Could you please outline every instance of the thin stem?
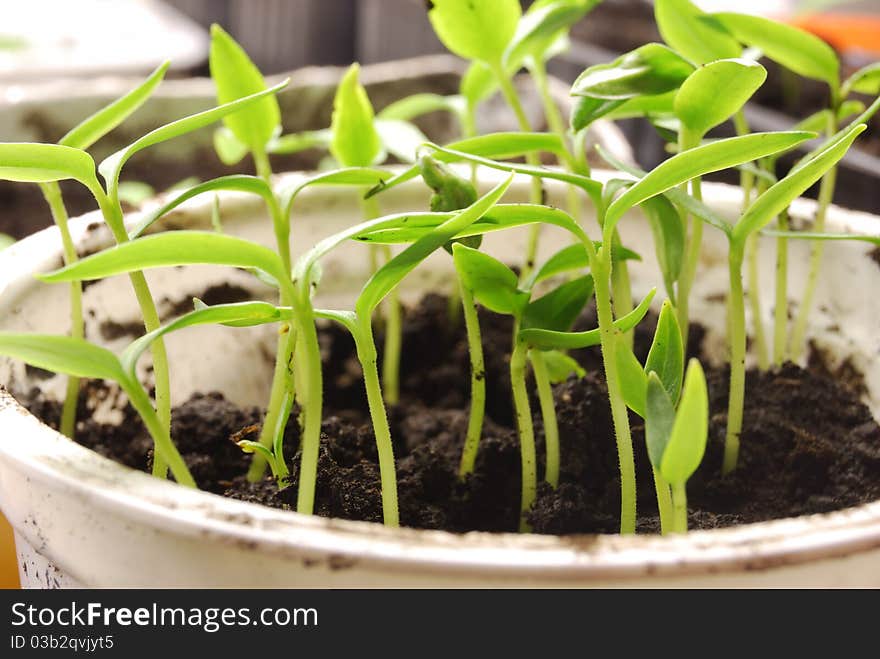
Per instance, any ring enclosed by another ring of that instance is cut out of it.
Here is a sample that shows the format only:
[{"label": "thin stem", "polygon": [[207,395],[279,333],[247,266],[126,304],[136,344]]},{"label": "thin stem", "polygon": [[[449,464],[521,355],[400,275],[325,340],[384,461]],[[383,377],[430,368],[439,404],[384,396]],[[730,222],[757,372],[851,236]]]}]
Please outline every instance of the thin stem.
[{"label": "thin stem", "polygon": [[[389,293],[387,298],[384,348],[383,352],[382,375],[383,388],[386,404],[395,405],[399,402],[399,378],[402,343],[402,313],[398,289],[394,287]],[[383,250],[386,262],[390,261],[392,257],[390,246],[384,245]]]},{"label": "thin stem", "polygon": [[[787,291],[788,259],[788,239],[779,237],[777,241],[777,254],[776,269],[774,323],[774,362],[775,366],[781,366],[786,357],[786,341],[788,334],[788,295]],[[778,220],[780,230],[785,231],[789,230],[788,211],[783,211]]]},{"label": "thin stem", "polygon": [[511,356],[510,367],[511,384],[520,445],[521,459],[521,492],[520,523],[519,528],[521,532],[530,532],[530,527],[526,519],[526,515],[535,501],[537,488],[536,457],[532,416],[526,385],[525,374],[528,351],[528,346],[523,342],[517,339]]},{"label": "thin stem", "polygon": [[[799,360],[805,348],[806,331],[819,277],[824,249],[824,241],[820,240],[811,241],[809,268],[808,276],[791,339],[790,354],[793,361]],[[822,177],[818,198],[818,204],[814,227],[814,232],[821,233],[825,231],[827,211],[833,199],[835,191],[837,174],[837,168],[833,167]],[[830,137],[837,131],[836,108],[829,114],[829,124],[826,131]]]},{"label": "thin stem", "polygon": [[[39,185],[49,206],[54,222],[59,230],[62,240],[65,264],[70,265],[78,260],[78,255],[69,230],[67,210],[63,202],[60,188],[57,181]],[[76,416],[80,381],[78,377],[68,376],[59,429],[61,433],[73,439],[75,434]],[[70,282],[70,317],[71,325],[70,336],[74,338],[84,338],[84,322],[82,308],[82,283],[78,281]]]},{"label": "thin stem", "polygon": [[[164,340],[161,336],[153,342],[150,349],[152,357],[155,392],[155,407],[158,420],[165,432],[170,436],[171,412],[169,365]],[[160,328],[160,319],[148,284],[142,270],[128,274],[140,308],[146,332],[150,332]],[[122,210],[117,198],[112,200],[98,187],[92,190],[104,218],[118,244],[128,242],[129,238],[125,228]],[[167,478],[168,467],[163,456],[158,453],[154,456],[152,474],[160,478]]]},{"label": "thin stem", "polygon": [[301,435],[301,456],[297,502],[297,511],[304,514],[313,514],[317,477],[323,405],[323,381],[321,357],[314,314],[309,295],[309,285],[304,285],[301,289],[299,297],[295,297],[294,315],[298,337],[297,349],[302,351],[298,356],[296,365],[301,376],[300,398],[303,409],[303,427]]},{"label": "thin stem", "polygon": [[[515,115],[521,131],[528,132],[532,130],[520,100],[511,80],[504,70],[503,66],[499,64],[494,67],[494,72],[504,97]],[[536,262],[541,223],[536,223],[530,228],[524,264],[521,273],[521,280],[525,281],[530,274]],[[529,201],[533,204],[541,204],[543,200],[543,192],[542,183],[539,177],[533,177]],[[526,161],[529,165],[536,166],[541,164],[538,154],[531,152],[526,155]]]},{"label": "thin stem", "polygon": [[141,417],[147,429],[154,441],[154,463],[161,458],[163,463],[169,465],[172,473],[178,484],[193,488],[197,488],[196,484],[185,462],[171,439],[167,430],[153,408],[151,401],[139,382],[125,380],[120,383],[128,396],[131,403]]},{"label": "thin stem", "polygon": [[615,357],[615,342],[619,337],[619,332],[614,328],[609,286],[611,263],[610,257],[603,246],[601,257],[591,259],[591,268],[594,274],[597,311],[602,354],[614,426],[619,462],[621,482],[621,534],[635,534],[636,512],[636,487],[634,457],[627,409],[622,395]]},{"label": "thin stem", "polygon": [[560,451],[558,426],[554,399],[551,385],[545,361],[541,351],[533,349],[529,353],[529,358],[532,364],[541,411],[545,434],[546,461],[545,480],[554,488],[558,487],[560,466]]},{"label": "thin stem", "polygon": [[471,366],[471,383],[469,420],[459,470],[459,477],[463,478],[473,472],[484,421],[486,393],[484,357],[477,308],[471,292],[464,284],[461,277],[457,277],[459,286],[460,296],[467,336]]},{"label": "thin stem", "polygon": [[[631,284],[627,265],[625,261],[619,261],[613,264],[611,276],[612,297],[615,315],[621,317],[632,311],[633,307]],[[620,334],[620,338],[632,349],[634,342],[634,329]],[[617,248],[621,243],[619,233],[615,228],[613,239],[613,243]]]},{"label": "thin stem", "polygon": [[669,484],[665,480],[657,469],[653,467],[653,474],[661,528],[661,534],[665,535],[672,531],[673,525],[673,510]]},{"label": "thin stem", "polygon": [[722,474],[728,474],[737,467],[743,416],[745,385],[745,363],[746,343],[744,295],[742,277],[743,251],[742,245],[731,244],[730,248],[729,261],[729,313],[730,379],[727,426],[722,469]]},{"label": "thin stem", "polygon": [[393,445],[381,388],[377,366],[377,355],[370,318],[359,319],[359,328],[355,335],[355,339],[358,357],[362,367],[367,398],[378,451],[382,497],[383,517],[385,525],[395,527],[399,526],[398,498]]},{"label": "thin stem", "polygon": [[681,483],[672,485],[672,496],[673,520],[672,531],[675,533],[687,534],[688,524],[687,500],[685,484]]},{"label": "thin stem", "polygon": [[[703,221],[694,215],[691,219],[691,233],[688,241],[685,258],[681,274],[678,281],[677,302],[678,320],[681,331],[683,345],[687,345],[689,334],[689,299],[701,253]],[[679,137],[679,146],[681,153],[700,144],[701,136],[693,135],[683,128]],[[698,201],[702,201],[701,181],[698,177],[690,182],[692,196]],[[687,222],[687,214],[682,221]]]},{"label": "thin stem", "polygon": [[768,370],[769,364],[768,347],[762,315],[762,309],[760,295],[759,250],[759,238],[757,233],[753,233],[747,240],[746,252],[748,256],[748,298],[750,305],[754,331],[755,342],[754,346],[760,370]]}]

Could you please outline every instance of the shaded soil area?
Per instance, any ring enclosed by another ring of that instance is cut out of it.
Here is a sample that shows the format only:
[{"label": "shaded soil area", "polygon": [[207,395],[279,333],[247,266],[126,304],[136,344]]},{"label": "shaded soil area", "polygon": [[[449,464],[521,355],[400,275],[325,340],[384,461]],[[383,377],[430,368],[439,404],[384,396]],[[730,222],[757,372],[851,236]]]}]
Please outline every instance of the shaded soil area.
[{"label": "shaded soil area", "polygon": [[[691,528],[711,528],[839,509],[880,498],[880,429],[854,390],[818,371],[787,364],[776,372],[749,372],[740,466],[730,477],[720,477],[727,402],[727,375],[724,369],[707,369],[711,410],[710,441],[703,464],[688,484]],[[481,312],[487,371],[487,419],[474,473],[462,482],[456,474],[467,421],[469,363],[463,328],[448,320],[446,299],[431,295],[407,313],[401,380],[402,403],[388,410],[395,446],[402,523],[409,526],[453,530],[515,531],[519,522],[520,462],[507,374],[511,328],[508,318]],[[543,483],[529,519],[536,533],[616,533],[619,522],[619,474],[609,406],[596,348],[575,353],[588,372],[585,378],[572,377],[554,388],[561,438],[561,479],[557,490]],[[320,515],[381,522],[381,496],[377,454],[352,339],[335,327],[326,327],[320,335],[325,366],[325,416],[320,450],[316,511]],[[288,425],[285,446],[292,474],[290,487],[280,491],[271,479],[249,484],[244,477],[249,461],[229,438],[257,435],[262,416],[259,408],[240,409],[216,393],[198,394],[174,410],[172,433],[200,486],[212,492],[281,508],[295,507],[299,459],[296,414]],[[96,400],[118,394],[104,385],[90,382],[82,391],[78,442],[138,470],[149,468],[151,443],[131,408],[123,408],[123,423],[102,426],[89,417]],[[643,423],[631,416],[638,483],[638,530],[651,533],[659,528],[652,478],[645,448]],[[29,405],[32,411],[51,423],[57,422],[58,405],[45,402],[35,393]],[[651,341],[653,321],[646,320],[636,333],[637,352],[643,358]],[[539,480],[543,473],[543,430],[536,402],[533,406],[538,446]],[[702,331],[695,328],[689,352],[697,355]],[[578,322],[586,328],[595,324],[588,313]]]}]

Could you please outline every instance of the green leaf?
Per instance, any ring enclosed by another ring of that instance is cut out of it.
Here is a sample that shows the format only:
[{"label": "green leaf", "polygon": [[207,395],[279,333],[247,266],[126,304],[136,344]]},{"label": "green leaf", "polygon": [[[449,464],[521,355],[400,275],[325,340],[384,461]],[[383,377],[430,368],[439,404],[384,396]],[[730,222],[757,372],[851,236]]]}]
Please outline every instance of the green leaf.
[{"label": "green leaf", "polygon": [[476,189],[471,181],[457,174],[451,169],[430,156],[424,155],[419,159],[419,166],[423,181],[434,193],[430,200],[430,210],[437,212],[449,212],[463,209],[475,202],[479,196]]},{"label": "green leaf", "polygon": [[825,132],[829,124],[829,117],[832,115],[831,110],[826,108],[818,111],[799,121],[793,128],[795,130],[803,130],[815,132],[820,134]]},{"label": "green leaf", "polygon": [[844,135],[831,139],[819,150],[803,161],[784,178],[771,187],[751,204],[733,230],[733,242],[741,245],[750,234],[761,229],[788,207],[792,201],[801,195],[816,182],[844,156],[854,141],[866,128],[865,124],[857,124],[846,131]]},{"label": "green leaf", "polygon": [[842,102],[838,110],[837,119],[839,123],[842,123],[854,115],[858,115],[866,110],[866,106],[862,101],[854,100],[849,100]]},{"label": "green leaf", "polygon": [[653,236],[656,255],[668,294],[674,294],[674,284],[678,279],[683,266],[686,236],[684,223],[676,207],[665,196],[659,195],[647,200],[641,204],[649,223]]},{"label": "green leaf", "polygon": [[655,19],[664,41],[675,50],[697,64],[704,64],[715,60],[741,57],[742,48],[735,38],[720,25],[695,6],[690,0],[655,0]]},{"label": "green leaf", "polygon": [[623,55],[610,63],[588,67],[575,81],[571,90],[572,95],[585,96],[607,100],[625,100],[644,95],[653,95],[662,94],[678,88],[694,71],[694,66],[675,52],[662,44],[649,43]]},{"label": "green leaf", "polygon": [[758,16],[726,12],[711,15],[711,19],[718,21],[742,43],[759,49],[770,59],[802,76],[827,82],[836,93],[839,82],[839,61],[834,51],[826,42],[810,33],[796,27]]},{"label": "green leaf", "polygon": [[478,60],[494,65],[500,65],[506,49],[514,36],[522,13],[519,0],[495,0],[491,2],[468,0],[430,0],[428,17],[440,41],[453,53],[469,60]]},{"label": "green leaf", "polygon": [[874,62],[854,72],[844,83],[842,87],[844,92],[842,95],[844,98],[852,92],[874,95],[880,94],[880,62]]},{"label": "green leaf", "polygon": [[552,384],[558,384],[564,382],[573,374],[582,379],[586,374],[586,372],[575,359],[564,353],[556,350],[548,350],[543,353],[543,355],[549,378]]},{"label": "green leaf", "polygon": [[[512,133],[495,133],[472,138],[468,138],[449,144],[443,149],[434,145],[429,145],[437,152],[433,155],[442,162],[450,162],[463,159],[463,154],[499,160],[517,158],[530,153],[546,152],[559,155],[565,148],[558,136],[547,133],[532,133],[514,132]],[[367,198],[411,180],[420,174],[420,167],[415,165],[367,192]],[[458,151],[461,155],[451,155],[443,151]]]},{"label": "green leaf", "polygon": [[380,268],[364,286],[357,300],[355,310],[360,319],[370,318],[373,311],[386,295],[398,285],[402,279],[429,255],[445,245],[462,231],[482,217],[504,194],[512,181],[512,175],[469,207],[454,215],[449,219],[411,245]]},{"label": "green leaf", "polygon": [[681,331],[678,324],[675,311],[670,302],[666,299],[662,306],[652,343],[645,365],[645,373],[655,372],[659,378],[673,403],[678,400],[682,384],[684,369],[684,348],[682,342]]},{"label": "green leaf", "polygon": [[85,378],[104,379],[119,381],[124,377],[121,365],[115,355],[107,349],[96,346],[80,338],[53,335],[33,334],[19,334],[0,332],[0,354],[22,361],[33,366],[54,372]]},{"label": "green leaf", "polygon": [[794,239],[832,241],[858,241],[865,242],[876,245],[880,245],[880,236],[876,236],[850,233],[824,233],[793,231],[766,230],[761,230],[761,235],[765,235],[771,237]]},{"label": "green leaf", "polygon": [[519,289],[517,276],[510,268],[487,254],[458,243],[453,243],[453,257],[456,269],[464,284],[484,307],[496,313],[519,317],[528,301],[529,294]]},{"label": "green leaf", "polygon": [[39,279],[50,283],[101,279],[110,276],[158,267],[170,267],[181,265],[205,264],[260,268],[278,279],[283,279],[286,275],[280,259],[273,251],[256,243],[224,234],[200,231],[175,231],[145,237],[109,248],[47,274],[38,275]]},{"label": "green leaf", "polygon": [[528,288],[531,289],[534,285],[559,274],[583,269],[589,267],[589,258],[585,247],[579,243],[575,243],[559,250],[546,261],[530,278]]},{"label": "green leaf", "polygon": [[389,153],[405,163],[411,163],[416,161],[418,148],[428,142],[428,138],[413,124],[408,121],[400,120],[376,119],[375,128],[385,149]]},{"label": "green leaf", "polygon": [[656,470],[660,470],[664,454],[671,436],[676,417],[674,404],[665,388],[655,372],[650,372],[647,377],[646,384],[646,399],[645,430],[646,444],[650,462]]},{"label": "green leaf", "polygon": [[62,145],[34,143],[0,143],[0,179],[19,182],[43,183],[69,179],[77,180],[93,191],[98,187],[94,162],[89,154],[82,150]]},{"label": "green leaf", "polygon": [[301,152],[305,150],[314,148],[321,149],[329,149],[333,139],[333,132],[329,129],[320,129],[322,130],[307,131],[283,135],[271,140],[267,146],[267,152],[272,154],[287,155]]},{"label": "green leaf", "polygon": [[[214,23],[211,27],[211,41],[209,57],[210,72],[217,88],[217,99],[219,104],[225,104],[266,90],[266,83],[261,73],[238,43],[218,25]],[[244,144],[252,151],[263,151],[271,138],[280,130],[281,116],[277,98],[273,95],[269,95],[234,114],[225,116],[223,121],[240,143]]]},{"label": "green leaf", "polygon": [[[583,348],[599,345],[601,341],[599,328],[581,332],[561,332],[550,330],[533,328],[521,330],[518,337],[532,347],[544,350],[551,349],[567,350]],[[614,328],[621,332],[628,332],[641,322],[649,310],[651,302],[657,290],[653,288],[649,293],[635,309],[622,317],[614,321]]]},{"label": "green leaf", "polygon": [[600,0],[553,0],[549,2],[535,2],[519,20],[516,31],[505,52],[504,60],[507,65],[518,65],[527,57],[532,57],[539,61],[545,60],[545,55],[561,35],[564,35],[571,26],[585,16]]},{"label": "green leaf", "polygon": [[577,319],[592,295],[594,290],[592,276],[585,275],[564,283],[545,295],[528,303],[523,312],[521,325],[522,329],[538,328],[556,331],[568,331]]},{"label": "green leaf", "polygon": [[293,203],[298,195],[307,187],[323,185],[332,186],[376,186],[392,176],[388,171],[374,168],[364,168],[356,167],[335,170],[319,173],[309,177],[281,190],[278,195],[284,218],[290,218]]},{"label": "green leaf", "polygon": [[189,327],[210,324],[219,324],[239,326],[248,326],[264,324],[280,320],[282,316],[281,311],[273,305],[265,302],[243,302],[208,306],[202,303],[200,307],[140,337],[126,347],[120,357],[123,368],[134,378],[134,370],[139,357],[158,339],[172,332]]},{"label": "green leaf", "polygon": [[638,415],[644,419],[646,415],[646,389],[647,383],[645,371],[629,346],[625,341],[617,340],[614,344],[614,358],[617,366],[620,390],[626,405]]},{"label": "green leaf", "polygon": [[162,64],[141,84],[109,105],[96,112],[73,128],[59,140],[59,144],[85,150],[119,125],[134,112],[143,105],[163,79],[170,63],[166,61]]},{"label": "green leaf", "polygon": [[232,113],[247,107],[265,97],[277,93],[287,85],[288,81],[286,80],[271,88],[250,96],[177,120],[153,130],[130,145],[106,158],[99,166],[99,171],[106,181],[109,196],[115,197],[121,170],[126,162],[137,153],[151,146],[194,131],[209,125]]},{"label": "green leaf", "polygon": [[619,197],[608,209],[603,232],[610,234],[617,221],[626,211],[650,198],[697,177],[758,159],[788,149],[816,136],[811,132],[788,132],[758,133],[714,141],[676,155],[663,162]]},{"label": "green leaf", "polygon": [[705,376],[700,362],[696,359],[690,359],[681,398],[667,444],[664,451],[660,465],[661,475],[671,484],[684,484],[700,465],[704,454],[708,436],[708,396]]},{"label": "green leaf", "polygon": [[726,121],[741,109],[767,78],[767,73],[763,66],[755,62],[742,59],[731,59],[712,62],[697,69],[681,86],[674,99],[674,112],[688,130],[698,138],[702,138],[709,130]]},{"label": "green leaf", "polygon": [[465,102],[461,96],[447,96],[431,93],[417,93],[398,100],[390,104],[376,114],[378,119],[411,121],[416,118],[432,112],[447,111],[459,116],[465,111]]},{"label": "green leaf", "polygon": [[144,215],[138,223],[129,233],[129,238],[133,240],[143,235],[146,230],[161,218],[190,199],[207,192],[223,190],[245,192],[255,194],[263,198],[268,205],[274,203],[273,191],[263,179],[248,175],[229,175],[198,184],[175,196],[160,207]]},{"label": "green leaf", "polygon": [[213,138],[214,149],[222,163],[228,166],[234,166],[243,159],[249,151],[248,146],[239,141],[231,130],[225,126],[221,126],[214,131]]},{"label": "green leaf", "polygon": [[571,114],[570,126],[575,133],[585,129],[597,120],[608,115],[614,110],[623,105],[627,101],[619,100],[610,100],[590,97],[588,96],[575,97],[575,104]]},{"label": "green leaf", "polygon": [[366,91],[359,81],[359,65],[355,62],[349,68],[339,84],[335,97],[331,126],[333,136],[330,146],[330,151],[334,158],[344,167],[368,167],[374,164],[382,149],[380,137],[374,125],[374,112]]},{"label": "green leaf", "polygon": [[623,101],[611,101],[584,96],[576,98],[571,120],[572,129],[577,133],[596,120],[603,117],[616,120],[623,119],[671,115],[673,111],[673,104],[677,88],[663,94],[639,96]]}]

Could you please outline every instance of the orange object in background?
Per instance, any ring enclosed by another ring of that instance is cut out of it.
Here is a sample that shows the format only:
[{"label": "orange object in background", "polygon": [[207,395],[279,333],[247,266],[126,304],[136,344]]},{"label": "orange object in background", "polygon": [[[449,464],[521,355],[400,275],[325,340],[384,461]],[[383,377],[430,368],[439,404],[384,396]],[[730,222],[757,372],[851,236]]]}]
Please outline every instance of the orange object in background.
[{"label": "orange object in background", "polygon": [[0,589],[13,589],[21,587],[20,586],[16,554],[14,545],[12,528],[4,517],[0,513]]},{"label": "orange object in background", "polygon": [[853,51],[880,56],[880,16],[876,15],[818,13],[798,16],[790,19],[790,23],[812,33],[826,41],[839,52],[844,54]]}]

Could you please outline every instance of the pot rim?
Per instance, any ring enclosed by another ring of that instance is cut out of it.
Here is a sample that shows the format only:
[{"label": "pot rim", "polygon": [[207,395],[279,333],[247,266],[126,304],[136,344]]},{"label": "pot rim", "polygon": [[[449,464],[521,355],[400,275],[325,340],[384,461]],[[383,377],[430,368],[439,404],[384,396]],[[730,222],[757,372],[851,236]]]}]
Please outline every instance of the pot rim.
[{"label": "pot rim", "polygon": [[[5,441],[0,441],[0,456],[8,467],[26,473],[30,479],[89,502],[96,509],[186,537],[239,546],[295,559],[343,564],[375,565],[392,564],[412,572],[478,572],[482,574],[573,578],[628,577],[760,570],[853,555],[880,547],[880,500],[833,512],[688,533],[683,536],[634,535],[626,536],[597,534],[561,536],[477,532],[461,533],[388,527],[375,523],[323,518],[274,509],[176,485],[123,466],[73,442],[32,416],[7,390],[0,385],[0,423]],[[0,292],[16,290],[24,273],[31,273],[54,258],[60,241],[53,226],[21,241],[0,257]],[[847,230],[855,226],[880,234],[880,217],[832,208],[828,218],[831,230]],[[739,199],[735,187],[711,182],[704,187],[708,197]],[[808,218],[815,202],[800,199],[793,208],[794,214]],[[94,216],[90,214],[71,221],[74,236],[80,236]]]}]

